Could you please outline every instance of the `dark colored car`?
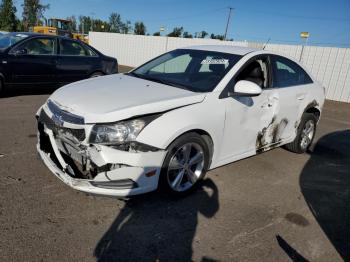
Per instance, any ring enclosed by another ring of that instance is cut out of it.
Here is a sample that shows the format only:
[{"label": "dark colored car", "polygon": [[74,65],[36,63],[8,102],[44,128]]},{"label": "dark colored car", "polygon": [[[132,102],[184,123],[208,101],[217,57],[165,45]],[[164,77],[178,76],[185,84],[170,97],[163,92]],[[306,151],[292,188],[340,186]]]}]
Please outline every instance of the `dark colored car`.
[{"label": "dark colored car", "polygon": [[12,86],[29,85],[62,85],[87,78],[108,74],[113,74],[118,72],[118,64],[116,59],[104,55],[92,47],[80,41],[71,39],[66,37],[46,35],[31,33],[10,33],[5,35],[0,36],[0,92]]}]

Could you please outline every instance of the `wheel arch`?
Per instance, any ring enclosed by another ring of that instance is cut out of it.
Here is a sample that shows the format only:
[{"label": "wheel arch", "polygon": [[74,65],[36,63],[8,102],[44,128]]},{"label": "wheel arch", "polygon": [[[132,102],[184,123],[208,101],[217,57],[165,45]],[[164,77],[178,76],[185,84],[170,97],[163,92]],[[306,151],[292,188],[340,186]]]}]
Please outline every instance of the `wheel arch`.
[{"label": "wheel arch", "polygon": [[216,105],[217,97],[213,99],[205,100],[205,102],[193,104],[176,109],[163,114],[162,116],[153,121],[143,129],[137,138],[138,142],[146,144],[165,150],[178,138],[184,134],[191,132],[195,132],[202,136],[209,146],[211,150],[211,157],[212,165],[214,165],[218,160],[220,149],[222,142],[224,128],[223,124],[225,120],[225,106],[218,104],[216,110],[210,110]]},{"label": "wheel arch", "polygon": [[321,114],[321,110],[317,107],[319,107],[319,105],[315,99],[314,101],[313,101],[307,105],[305,109],[304,110],[303,114],[308,113],[314,114],[317,119],[317,121],[319,121]]},{"label": "wheel arch", "polygon": [[103,75],[106,75],[106,73],[101,70],[96,70],[92,71],[89,75],[89,77],[92,77],[94,74],[99,73]]},{"label": "wheel arch", "polygon": [[314,114],[317,119],[317,121],[319,121],[321,113],[321,111],[316,107],[310,107],[306,109],[305,112],[305,113],[309,113]]},{"label": "wheel arch", "polygon": [[168,142],[167,148],[175,141],[180,137],[189,133],[195,133],[201,136],[206,143],[208,147],[210,156],[209,159],[209,164],[208,166],[210,167],[212,160],[214,152],[214,143],[211,135],[206,131],[202,129],[192,129],[188,130],[179,135],[169,143]]}]

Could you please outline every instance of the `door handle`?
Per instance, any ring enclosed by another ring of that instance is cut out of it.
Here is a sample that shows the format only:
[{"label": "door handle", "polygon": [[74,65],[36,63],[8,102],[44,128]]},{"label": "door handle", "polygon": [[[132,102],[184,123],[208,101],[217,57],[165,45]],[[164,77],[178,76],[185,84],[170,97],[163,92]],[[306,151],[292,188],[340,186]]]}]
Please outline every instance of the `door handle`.
[{"label": "door handle", "polygon": [[305,99],[305,95],[303,94],[299,95],[297,97],[298,100],[304,100]]},{"label": "door handle", "polygon": [[278,101],[279,99],[279,97],[277,96],[271,96],[270,98],[269,96],[269,101],[274,101],[274,100]]}]

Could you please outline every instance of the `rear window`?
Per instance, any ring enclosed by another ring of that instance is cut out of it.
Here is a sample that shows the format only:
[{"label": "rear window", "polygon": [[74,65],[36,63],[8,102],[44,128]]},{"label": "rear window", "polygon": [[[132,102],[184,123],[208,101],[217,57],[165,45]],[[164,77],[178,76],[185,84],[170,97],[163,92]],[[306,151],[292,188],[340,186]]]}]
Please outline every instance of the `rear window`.
[{"label": "rear window", "polygon": [[91,56],[91,53],[86,50],[83,46],[83,45],[75,41],[72,41],[63,39],[61,40],[60,41],[60,53],[61,55],[76,56]]}]

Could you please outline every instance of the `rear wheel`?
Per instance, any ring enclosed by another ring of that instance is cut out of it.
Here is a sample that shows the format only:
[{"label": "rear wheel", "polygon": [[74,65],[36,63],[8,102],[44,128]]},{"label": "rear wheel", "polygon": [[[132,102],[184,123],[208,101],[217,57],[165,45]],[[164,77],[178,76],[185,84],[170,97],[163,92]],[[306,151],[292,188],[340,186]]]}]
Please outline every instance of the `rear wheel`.
[{"label": "rear wheel", "polygon": [[302,153],[306,152],[311,145],[315,136],[317,119],[315,115],[309,113],[305,113],[303,116],[299,126],[297,135],[295,139],[292,143],[287,144],[285,147],[290,151],[301,154]]},{"label": "rear wheel", "polygon": [[209,158],[209,153],[208,146],[204,139],[199,134],[193,133],[189,133],[182,136],[176,140],[169,146],[167,155],[164,162],[160,179],[160,183],[162,188],[171,193],[177,195],[183,195],[191,191],[196,185],[198,181],[204,177],[208,168]]}]

